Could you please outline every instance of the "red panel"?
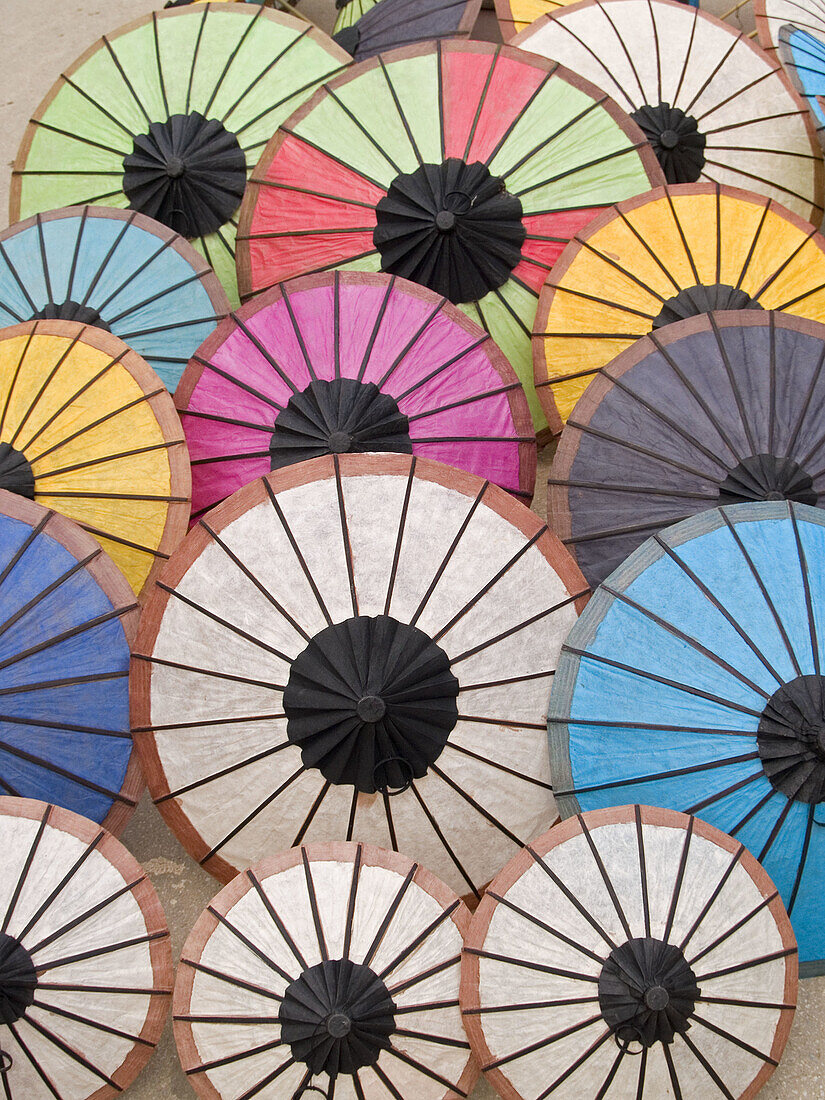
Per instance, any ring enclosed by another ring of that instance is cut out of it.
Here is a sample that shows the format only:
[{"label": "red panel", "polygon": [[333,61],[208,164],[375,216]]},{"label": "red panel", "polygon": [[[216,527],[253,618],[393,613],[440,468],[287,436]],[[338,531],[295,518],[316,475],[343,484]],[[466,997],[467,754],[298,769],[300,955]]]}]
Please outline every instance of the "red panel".
[{"label": "red panel", "polygon": [[491,155],[507,130],[520,115],[533,94],[547,76],[545,70],[508,57],[498,56],[491,81],[483,104],[468,158],[468,162],[480,161],[485,162]]},{"label": "red panel", "polygon": [[[341,164],[292,135],[287,135],[266,172],[266,180],[292,187],[297,186],[331,196],[358,200],[374,206],[386,194],[383,189],[365,179],[355,171]],[[252,232],[266,231],[266,227],[261,227],[257,224],[259,216],[260,196],[267,192],[274,192],[280,189],[261,187],[252,226]]]},{"label": "red panel", "polygon": [[490,70],[496,55],[446,50],[442,54],[442,83],[444,108],[445,150],[446,156],[463,158],[472,128],[479,102]]},{"label": "red panel", "polygon": [[522,259],[520,263],[513,269],[512,275],[523,283],[532,290],[538,293],[543,286],[549,273],[546,269],[538,267],[530,263],[527,259]]},{"label": "red panel", "polygon": [[328,234],[321,231],[310,235],[249,241],[252,276],[252,290],[257,291],[286,279],[333,265],[344,263],[360,255],[375,251],[372,230],[364,232]]}]

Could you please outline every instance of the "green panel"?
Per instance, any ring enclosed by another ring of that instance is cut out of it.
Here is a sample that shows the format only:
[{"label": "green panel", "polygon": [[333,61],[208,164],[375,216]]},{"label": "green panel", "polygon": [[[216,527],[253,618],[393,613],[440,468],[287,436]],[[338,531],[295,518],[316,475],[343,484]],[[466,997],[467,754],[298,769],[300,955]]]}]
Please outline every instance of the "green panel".
[{"label": "green panel", "polygon": [[383,188],[388,188],[397,173],[395,169],[380,152],[384,133],[388,127],[385,119],[373,135],[379,148],[359,129],[342,108],[330,95],[324,95],[317,104],[293,129],[295,133],[327,152],[355,170],[378,182]]},{"label": "green panel", "polygon": [[[129,84],[151,120],[160,121],[167,117],[164,104],[157,64],[154,30],[151,22],[112,38],[111,43]],[[135,121],[130,128],[135,132],[145,132],[148,125],[132,94],[111,59],[108,50],[102,45],[72,78],[90,94],[100,98],[104,106],[120,117],[121,105],[130,104],[128,118]],[[110,92],[116,96],[117,111],[109,101]],[[105,81],[100,80],[102,73],[109,74]]]},{"label": "green panel", "polygon": [[[386,80],[379,65],[370,63],[372,67],[365,70],[362,65],[359,76],[340,86],[335,93],[352,113],[373,136],[380,146],[397,166],[397,173],[412,173],[419,164]],[[424,102],[428,102],[427,87],[434,80],[435,70],[430,57],[411,58],[408,78],[411,95],[417,85]]]},{"label": "green panel", "polygon": [[[84,205],[106,194],[109,190],[120,186],[120,177],[102,177],[82,175],[75,176],[27,175],[22,175],[20,219],[24,219],[36,213],[71,205]],[[115,196],[102,198],[102,205],[124,208],[128,205],[125,195],[119,192]]]},{"label": "green panel", "polygon": [[[266,43],[261,41],[259,27],[266,17],[258,18],[255,26],[256,9],[226,9],[210,8],[201,39],[193,80],[192,107],[203,110],[212,98],[219,80],[221,84],[215,101],[208,111],[209,117],[220,119],[231,105],[278,51],[268,52]],[[227,63],[232,59],[227,73],[222,76]],[[217,102],[222,95],[223,109]]]},{"label": "green panel", "polygon": [[[279,126],[312,95],[321,82],[339,73],[344,67],[323,45],[309,35],[299,36],[295,31],[268,22],[266,40],[254,44],[250,38],[245,48],[251,49],[265,46],[264,57],[271,58],[282,55],[257,84],[250,88],[254,76],[266,66],[253,67],[252,57],[246,67],[246,76],[238,93],[227,94],[227,88],[222,86],[216,105],[219,118],[230,112],[225,123],[236,135],[245,150],[256,150],[247,160],[254,166],[263,149]],[[247,93],[236,108],[232,109],[241,92]]]},{"label": "green panel", "polygon": [[226,224],[216,233],[190,241],[192,245],[209,263],[225,289],[232,308],[237,308],[240,304],[238,292],[234,252],[236,231],[232,224]]},{"label": "green panel", "polygon": [[353,261],[337,265],[337,270],[351,270],[371,272],[379,272],[382,270],[380,253],[376,251],[360,259]]},{"label": "green panel", "polygon": [[440,163],[442,159],[439,100],[438,53],[430,53],[417,58],[396,61],[387,66],[387,72],[424,163]]},{"label": "green panel", "polygon": [[377,0],[350,0],[338,13],[334,27],[334,34],[345,28],[353,25],[368,11],[379,1]]},{"label": "green panel", "polygon": [[[169,114],[185,114],[193,58],[196,72],[210,71],[213,85],[219,71],[217,57],[208,57],[204,50],[204,37],[197,41],[203,25],[205,34],[211,19],[208,14],[204,25],[204,16],[209,9],[198,6],[179,14],[158,19],[158,33],[163,83],[169,107]],[[223,49],[224,54],[228,54],[232,43],[228,39]]]},{"label": "green panel", "polygon": [[[538,211],[616,202],[648,189],[650,184],[638,153],[632,149],[630,139],[603,107],[596,106],[574,122],[580,114],[593,104],[593,98],[559,78],[551,78],[518,122],[491,164],[492,172],[506,177],[508,191],[520,197],[526,213]],[[622,149],[628,152],[590,167],[581,167]],[[532,151],[536,151],[522,164],[509,174],[509,169]],[[548,144],[547,137],[557,134]]]},{"label": "green panel", "polygon": [[[483,326],[490,334],[506,356],[523,386],[533,418],[535,430],[539,432],[547,427],[547,420],[541,408],[534,386],[531,338],[530,334],[534,322],[538,297],[511,279],[502,287],[484,297],[480,303],[482,317],[473,303],[458,306],[472,319]],[[524,329],[513,316],[502,298],[523,322]]]},{"label": "green panel", "polygon": [[[69,139],[59,134],[52,134],[49,141],[45,141],[46,129],[38,130],[45,140],[36,154],[40,159],[29,164],[32,169],[51,169],[57,166],[64,168],[92,166],[97,169],[110,168],[133,148],[132,131],[127,132],[91,104],[68,84],[63,84],[55,97],[42,116],[42,123],[72,135]],[[114,101],[112,113],[123,108],[122,97],[107,93],[98,95],[102,102]],[[113,153],[97,147],[98,145],[107,146]]]}]

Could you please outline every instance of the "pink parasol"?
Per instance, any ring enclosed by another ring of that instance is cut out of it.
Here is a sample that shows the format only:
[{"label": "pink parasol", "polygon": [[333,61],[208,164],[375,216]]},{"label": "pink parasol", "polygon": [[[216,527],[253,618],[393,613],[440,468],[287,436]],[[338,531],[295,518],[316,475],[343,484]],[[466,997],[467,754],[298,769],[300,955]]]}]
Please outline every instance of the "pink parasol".
[{"label": "pink parasol", "polygon": [[535,484],[536,448],[528,402],[513,369],[489,335],[447,300],[419,285],[393,276],[359,272],[329,272],[299,278],[272,288],[226,319],[199,349],[184,373],[174,398],[187,434],[193,468],[193,514],[195,518],[250,481],[292,463],[332,453],[386,451],[415,454],[464,469],[497,484],[529,502]]}]

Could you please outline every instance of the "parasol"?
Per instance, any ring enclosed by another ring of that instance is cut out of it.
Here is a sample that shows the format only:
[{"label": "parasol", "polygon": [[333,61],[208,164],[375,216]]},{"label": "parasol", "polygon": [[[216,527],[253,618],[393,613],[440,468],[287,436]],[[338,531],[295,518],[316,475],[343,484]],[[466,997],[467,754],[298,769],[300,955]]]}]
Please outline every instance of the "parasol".
[{"label": "parasol", "polygon": [[764,311],[731,311],[701,315],[666,327],[639,340],[601,371],[578,403],[561,437],[553,467],[548,502],[554,529],[570,547],[591,586],[600,583],[649,535],[690,515],[716,505],[768,499],[791,499],[808,505],[825,503],[825,326],[787,314]]},{"label": "parasol", "polygon": [[753,7],[759,42],[762,48],[772,56],[781,53],[780,43],[782,29],[787,26],[820,40],[825,39],[825,13],[816,0],[753,0]]},{"label": "parasol", "polygon": [[189,239],[214,269],[233,301],[237,298],[234,261],[237,214],[249,171],[276,127],[325,79],[348,62],[350,57],[321,32],[298,19],[257,5],[233,4],[198,4],[152,13],[99,40],[57,82],[38,109],[25,134],[14,167],[11,197],[11,220],[70,204],[98,203],[137,210]]},{"label": "parasol", "polygon": [[780,29],[778,56],[794,87],[804,97],[815,124],[820,144],[825,147],[825,108],[822,103],[825,92],[825,41],[793,26],[786,26]]},{"label": "parasol", "polygon": [[[806,974],[824,972],[823,893],[825,766],[820,624],[823,620],[822,558],[825,520],[822,510],[790,502],[762,502],[715,509],[690,518],[645,542],[599,589],[583,619],[566,641],[551,698],[549,719],[554,787],[563,816],[630,798],[695,813],[742,841],[776,882],[791,916]],[[593,752],[609,740],[610,753]]]},{"label": "parasol", "polygon": [[0,330],[0,487],[59,510],[97,538],[139,595],[185,533],[189,515],[191,479],[183,432],[171,398],[153,371],[119,339],[102,329],[67,321],[34,321]]},{"label": "parasol", "polygon": [[689,1098],[696,1100],[754,1097],[778,1064],[791,1027],[797,995],[797,951],[787,914],[769,877],[743,846],[695,817],[644,806],[627,806],[580,815],[556,827],[510,862],[492,884],[472,921],[463,959],[461,1001],[473,1050],[503,1098],[513,1100],[545,1098]]},{"label": "parasol", "polygon": [[336,271],[295,280],[257,297],[226,321],[197,353],[175,395],[193,462],[193,511],[196,517],[242,486],[274,469],[329,453],[388,451],[421,454],[488,478],[530,503],[535,479],[536,449],[529,409],[520,383],[491,338],[457,309],[419,285],[387,275]]},{"label": "parasol", "polygon": [[673,0],[582,0],[538,21],[514,40],[516,46],[560,61],[603,88],[635,120],[650,141],[669,184],[683,184],[698,181],[748,187],[778,201],[802,217],[818,224],[823,216],[823,160],[805,104],[790,87],[778,61],[769,59],[759,47],[712,15]]},{"label": "parasol", "polygon": [[175,1033],[182,1064],[197,1094],[210,1099],[260,1095],[278,1097],[387,1096],[434,1100],[467,1097],[477,1077],[458,1007],[461,952],[470,914],[456,896],[423,867],[389,851],[355,844],[334,843],[295,848],[256,865],[221,891],[199,920],[183,949],[174,998]]},{"label": "parasol", "polygon": [[5,1100],[109,1100],[131,1084],[155,1049],[166,1018],[173,976],[169,934],[160,902],[142,868],[119,842],[102,827],[76,814],[39,801],[0,797],[0,832],[5,862],[0,893],[0,1077]]},{"label": "parasol", "polygon": [[251,179],[242,208],[238,240],[238,276],[241,295],[249,296],[293,276],[339,267],[387,271],[423,284],[459,305],[494,337],[524,384],[538,428],[545,422],[533,390],[528,346],[539,288],[570,235],[589,222],[598,209],[662,180],[658,165],[640,130],[596,88],[551,62],[491,43],[447,41],[397,50],[366,61],[318,91],[273,137]]},{"label": "parasol", "polygon": [[535,516],[502,490],[474,476],[411,455],[328,456],[288,467],[239,491],[201,521],[166,568],[141,622],[132,675],[132,725],[151,792],[165,818],[192,856],[223,881],[269,852],[311,840],[361,840],[414,854],[459,893],[477,893],[514,850],[554,821],[544,719],[556,654],[586,595],[584,582],[562,545]]},{"label": "parasol", "polygon": [[103,207],[77,207],[40,214],[0,233],[0,325],[5,326],[37,318],[62,319],[94,325],[119,336],[150,364],[169,388],[173,391],[188,358],[230,308],[226,295],[211,269],[186,241],[159,223],[139,214]]},{"label": "parasol", "polygon": [[772,200],[732,188],[696,183],[663,188],[638,197],[600,215],[571,241],[550,275],[540,298],[533,345],[536,387],[553,430],[558,431],[597,370],[639,338],[670,323],[713,310],[736,309],[781,310],[818,320],[825,314],[825,240],[812,227]]},{"label": "parasol", "polygon": [[130,648],[136,634],[138,614],[132,589],[94,539],[71,521],[17,495],[0,490],[0,731],[0,794],[47,799],[100,823],[116,835],[123,829],[144,787],[131,737],[128,714],[128,681]]},{"label": "parasol", "polygon": [[[357,62],[380,53],[417,42],[454,37],[466,37],[473,31],[481,6],[481,0],[380,0],[380,4],[376,2],[352,25],[344,26],[334,34],[335,40],[352,55]],[[354,7],[358,0],[351,0],[343,10]]]}]

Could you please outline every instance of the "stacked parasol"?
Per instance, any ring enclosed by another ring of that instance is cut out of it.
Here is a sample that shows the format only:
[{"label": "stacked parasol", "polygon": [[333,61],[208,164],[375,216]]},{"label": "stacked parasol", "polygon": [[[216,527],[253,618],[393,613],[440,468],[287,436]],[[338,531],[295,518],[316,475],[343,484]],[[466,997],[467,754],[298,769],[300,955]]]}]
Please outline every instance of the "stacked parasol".
[{"label": "stacked parasol", "polygon": [[[144,787],[189,857],[224,884],[186,940],[174,995],[175,1037],[186,1078],[208,1100],[456,1100],[470,1097],[480,1068],[505,1100],[753,1097],[783,1056],[796,1002],[797,977],[823,974],[822,833],[825,792],[825,255],[822,151],[825,33],[813,0],[755,0],[760,44],[694,5],[662,0],[496,0],[506,45],[468,40],[481,0],[336,0],[334,41],[285,1],[175,0],[100,39],[60,77],[31,120],[14,166],[10,227],[0,233],[0,789],[0,836],[9,870],[0,889],[0,1093],[8,1100],[102,1100],[128,1087],[156,1045],[172,983],[167,926],[146,874],[117,843]],[[540,445],[559,432],[545,522],[531,511]],[[164,876],[172,866],[146,845],[147,867]]]}]

